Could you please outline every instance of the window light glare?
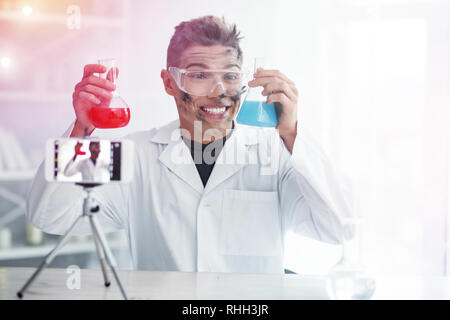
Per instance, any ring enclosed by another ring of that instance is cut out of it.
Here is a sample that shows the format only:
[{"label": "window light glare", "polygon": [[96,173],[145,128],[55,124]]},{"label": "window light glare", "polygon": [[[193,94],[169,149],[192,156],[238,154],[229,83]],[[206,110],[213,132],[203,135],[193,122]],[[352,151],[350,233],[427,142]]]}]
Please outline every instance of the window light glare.
[{"label": "window light glare", "polygon": [[30,6],[29,5],[25,5],[24,7],[23,5],[22,12],[25,16],[30,16],[32,14],[33,10],[34,9]]},{"label": "window light glare", "polygon": [[8,68],[9,67],[11,63],[11,59],[9,57],[5,56],[0,58],[0,63],[1,67],[6,68]]}]

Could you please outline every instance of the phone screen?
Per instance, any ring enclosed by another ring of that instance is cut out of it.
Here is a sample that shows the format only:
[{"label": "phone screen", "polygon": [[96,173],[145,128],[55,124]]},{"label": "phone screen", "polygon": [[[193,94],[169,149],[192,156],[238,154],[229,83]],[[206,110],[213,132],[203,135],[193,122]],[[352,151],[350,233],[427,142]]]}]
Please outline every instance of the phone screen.
[{"label": "phone screen", "polygon": [[54,181],[67,182],[100,183],[106,183],[112,181],[121,181],[122,142],[118,141],[77,139],[61,139],[54,141],[54,156],[53,169]]}]

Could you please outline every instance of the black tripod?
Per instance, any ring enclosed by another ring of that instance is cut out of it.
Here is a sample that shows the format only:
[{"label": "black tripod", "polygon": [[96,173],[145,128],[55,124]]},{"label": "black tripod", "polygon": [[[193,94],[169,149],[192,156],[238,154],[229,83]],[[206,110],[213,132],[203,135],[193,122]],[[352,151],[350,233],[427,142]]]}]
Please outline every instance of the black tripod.
[{"label": "black tripod", "polygon": [[118,284],[124,299],[128,299],[116,271],[116,263],[107,242],[102,229],[95,214],[101,210],[99,206],[91,196],[91,192],[94,187],[101,185],[96,183],[78,183],[76,184],[82,186],[86,194],[83,204],[83,211],[82,216],[78,217],[56,246],[45,258],[41,264],[17,294],[19,298],[23,297],[24,293],[27,289],[40,273],[45,268],[50,264],[57,254],[59,250],[63,247],[72,234],[76,227],[83,219],[85,220],[89,219],[90,224],[97,253],[100,263],[104,279],[105,286],[108,287],[110,284],[104,262],[105,257]]}]

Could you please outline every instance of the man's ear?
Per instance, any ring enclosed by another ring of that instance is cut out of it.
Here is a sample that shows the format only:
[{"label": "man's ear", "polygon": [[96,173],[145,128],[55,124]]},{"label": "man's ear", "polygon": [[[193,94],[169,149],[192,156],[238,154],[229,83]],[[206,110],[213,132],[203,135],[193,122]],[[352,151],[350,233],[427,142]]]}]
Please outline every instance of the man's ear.
[{"label": "man's ear", "polygon": [[168,70],[164,69],[162,70],[161,71],[161,77],[163,81],[166,93],[172,96],[175,96],[175,92],[174,88],[175,84]]}]

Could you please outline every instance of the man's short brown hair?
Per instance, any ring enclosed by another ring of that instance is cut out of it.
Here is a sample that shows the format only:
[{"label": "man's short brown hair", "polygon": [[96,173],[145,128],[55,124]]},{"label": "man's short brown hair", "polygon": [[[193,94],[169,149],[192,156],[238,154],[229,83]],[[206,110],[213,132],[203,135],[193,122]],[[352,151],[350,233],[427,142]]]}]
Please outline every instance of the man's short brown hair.
[{"label": "man's short brown hair", "polygon": [[205,16],[188,21],[184,21],[175,27],[175,32],[170,41],[167,53],[167,67],[172,66],[177,66],[178,63],[183,51],[192,46],[198,45],[201,46],[210,46],[219,45],[232,47],[237,50],[237,56],[239,61],[242,62],[242,51],[239,45],[239,41],[241,40],[240,34],[235,24],[229,25],[226,23],[224,18],[220,18],[213,16]]}]

